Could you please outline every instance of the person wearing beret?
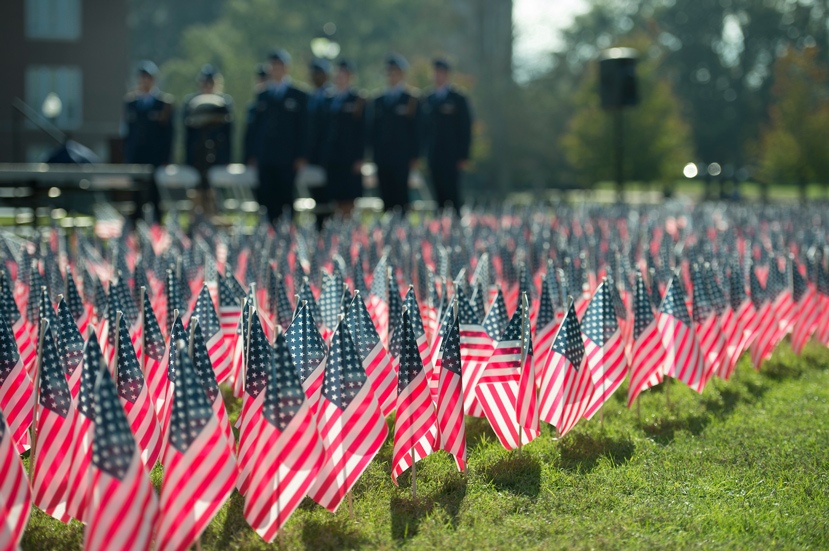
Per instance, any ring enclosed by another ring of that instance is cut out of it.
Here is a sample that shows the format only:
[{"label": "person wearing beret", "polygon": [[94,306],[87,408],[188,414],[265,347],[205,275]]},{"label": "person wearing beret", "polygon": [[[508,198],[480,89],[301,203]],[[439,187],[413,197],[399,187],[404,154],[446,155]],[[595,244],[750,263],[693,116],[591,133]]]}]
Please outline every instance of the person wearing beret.
[{"label": "person wearing beret", "polygon": [[338,63],[334,78],[336,89],[329,103],[329,123],[323,149],[327,178],[327,186],[329,199],[336,202],[338,210],[345,213],[351,212],[355,199],[362,196],[362,168],[365,150],[366,100],[352,87],[354,67],[351,62],[344,60]]},{"label": "person wearing beret", "polygon": [[202,67],[197,79],[199,91],[186,97],[183,103],[183,119],[185,130],[185,158],[187,164],[197,169],[201,176],[201,185],[199,191],[200,202],[209,213],[215,212],[215,206],[207,178],[207,174],[210,168],[217,165],[226,165],[230,163],[231,151],[231,138],[233,114],[233,104],[231,96],[221,93],[222,77],[218,70],[209,63]]},{"label": "person wearing beret", "polygon": [[374,161],[377,166],[377,177],[381,197],[387,210],[397,207],[405,209],[409,206],[409,195],[408,182],[410,170],[415,168],[419,154],[419,102],[415,92],[406,85],[404,77],[409,64],[402,55],[392,54],[386,60],[386,77],[388,85],[384,93],[374,99],[370,127],[370,137]]},{"label": "person wearing beret", "polygon": [[265,88],[257,94],[255,114],[252,121],[253,163],[257,166],[259,175],[258,202],[267,209],[269,217],[274,220],[284,212],[292,213],[295,190],[294,183],[298,169],[306,164],[307,154],[308,94],[294,86],[289,76],[291,61],[290,55],[284,49],[276,49],[269,55],[269,80]]},{"label": "person wearing beret", "polygon": [[427,162],[437,202],[440,207],[452,206],[458,212],[461,205],[460,178],[468,163],[471,141],[471,129],[472,119],[467,98],[450,83],[450,64],[444,59],[438,59],[433,62],[433,75],[434,89],[428,96],[423,104],[424,138]]},{"label": "person wearing beret", "polygon": [[[151,61],[142,61],[137,67],[137,88],[126,96],[124,104],[124,158],[126,163],[147,164],[157,167],[168,164],[170,160],[173,139],[174,99],[170,94],[162,93],[157,86],[158,67]],[[136,216],[140,216],[146,204],[152,205],[158,214],[159,194],[155,181],[151,179],[145,189],[141,190],[137,202]]]}]

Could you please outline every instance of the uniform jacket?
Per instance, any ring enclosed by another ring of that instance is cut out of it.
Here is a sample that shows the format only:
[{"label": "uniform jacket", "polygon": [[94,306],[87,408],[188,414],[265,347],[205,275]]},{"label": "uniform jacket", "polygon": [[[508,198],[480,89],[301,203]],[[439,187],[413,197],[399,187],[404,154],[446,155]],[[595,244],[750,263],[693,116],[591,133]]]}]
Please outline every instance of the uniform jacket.
[{"label": "uniform jacket", "polygon": [[201,170],[214,165],[226,165],[230,163],[232,134],[233,102],[229,95],[220,94],[191,94],[185,98],[183,105],[183,118],[185,129],[185,151],[186,163]]},{"label": "uniform jacket", "polygon": [[340,102],[333,97],[329,103],[329,117],[328,130],[323,150],[323,159],[326,164],[346,164],[350,165],[365,157],[366,100],[353,91],[348,91]]},{"label": "uniform jacket", "polygon": [[423,104],[424,138],[425,151],[429,164],[435,166],[456,165],[459,161],[469,159],[471,139],[471,116],[467,98],[455,89],[451,87],[441,99],[436,92],[432,92]]},{"label": "uniform jacket", "polygon": [[150,164],[156,166],[169,164],[173,137],[174,97],[164,93],[155,94],[151,102],[147,105],[138,93],[132,92],[125,97],[125,115],[126,133],[124,147],[124,156],[127,163]]},{"label": "uniform jacket", "polygon": [[331,85],[325,85],[320,95],[316,95],[317,91],[308,95],[308,121],[309,125],[308,132],[308,160],[310,164],[320,165],[323,161],[323,149],[328,130],[329,119],[328,114],[331,98],[330,94],[331,90]]},{"label": "uniform jacket", "polygon": [[400,92],[394,101],[388,102],[385,94],[374,99],[373,104],[371,123],[371,142],[375,164],[383,166],[408,164],[419,157],[419,101],[412,91],[408,89]]},{"label": "uniform jacket", "polygon": [[260,166],[290,165],[300,158],[307,158],[307,139],[308,117],[307,106],[308,96],[304,91],[289,85],[280,97],[271,88],[266,88],[257,95],[251,131],[252,152]]}]

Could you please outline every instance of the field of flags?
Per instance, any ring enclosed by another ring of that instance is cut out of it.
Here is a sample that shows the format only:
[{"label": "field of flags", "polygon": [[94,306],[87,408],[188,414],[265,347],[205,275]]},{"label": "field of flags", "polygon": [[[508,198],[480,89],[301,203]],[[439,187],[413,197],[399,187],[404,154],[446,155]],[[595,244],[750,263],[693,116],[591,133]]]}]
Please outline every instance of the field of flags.
[{"label": "field of flags", "polygon": [[[629,409],[642,391],[673,378],[701,394],[712,377],[729,380],[744,353],[758,371],[788,334],[797,355],[811,338],[829,347],[829,291],[826,222],[817,208],[669,204],[661,207],[597,206],[484,210],[422,218],[392,215],[364,220],[331,218],[320,229],[281,222],[218,228],[202,221],[183,227],[170,215],[166,225],[120,225],[101,235],[53,227],[26,234],[0,233],[0,551],[17,549],[33,505],[63,523],[75,518],[85,524],[83,547],[183,551],[193,546],[234,490],[244,497],[244,519],[263,540],[271,542],[306,496],[332,512],[352,500],[350,491],[387,440],[392,440],[391,480],[410,469],[415,493],[417,461],[433,453],[450,453],[460,471],[467,469],[466,417],[484,417],[505,450],[520,450],[540,436],[541,421],[553,426],[561,439],[578,424],[602,415],[602,406],[627,381]],[[241,399],[241,412],[232,427],[222,391]],[[149,473],[158,462],[164,467],[160,494],[151,485]]]}]

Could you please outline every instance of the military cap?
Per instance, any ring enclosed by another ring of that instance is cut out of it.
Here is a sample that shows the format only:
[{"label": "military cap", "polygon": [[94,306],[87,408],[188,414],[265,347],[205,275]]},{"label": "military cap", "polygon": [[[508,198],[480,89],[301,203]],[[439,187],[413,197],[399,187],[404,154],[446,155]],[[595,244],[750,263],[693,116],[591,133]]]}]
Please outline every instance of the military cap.
[{"label": "military cap", "polygon": [[209,64],[204,64],[199,73],[198,78],[199,82],[204,82],[214,80],[219,73],[219,72],[213,65]]},{"label": "military cap", "polygon": [[158,68],[156,64],[149,60],[145,60],[138,63],[137,70],[137,74],[144,74],[148,75],[152,77],[156,77],[158,73]]},{"label": "military cap", "polygon": [[435,58],[433,61],[433,67],[436,69],[441,69],[447,71],[451,69],[449,62],[444,58]]},{"label": "military cap", "polygon": [[386,61],[386,65],[388,68],[392,67],[396,67],[402,71],[406,71],[408,69],[409,65],[408,61],[402,55],[393,53],[387,56]]},{"label": "military cap", "polygon": [[289,53],[285,50],[281,48],[276,48],[270,52],[269,57],[269,61],[278,61],[286,65],[291,64],[291,57]]},{"label": "military cap", "polygon": [[329,73],[331,68],[330,62],[324,58],[314,57],[309,64],[309,69],[312,71],[319,71],[325,73]]}]

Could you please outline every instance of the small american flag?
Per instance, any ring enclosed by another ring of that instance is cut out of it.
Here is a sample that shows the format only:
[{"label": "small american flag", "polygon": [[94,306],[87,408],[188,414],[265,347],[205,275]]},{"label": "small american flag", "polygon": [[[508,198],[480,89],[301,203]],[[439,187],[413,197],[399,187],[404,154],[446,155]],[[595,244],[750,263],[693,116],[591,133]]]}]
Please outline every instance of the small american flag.
[{"label": "small american flag", "polygon": [[[664,365],[666,354],[662,344],[647,288],[640,271],[637,276],[634,298],[634,315],[630,369],[630,378],[628,390],[628,408],[630,408],[636,398],[642,391],[663,381]],[[654,280],[653,284],[658,285]]]},{"label": "small american flag", "polygon": [[816,291],[808,286],[797,263],[793,261],[792,272],[792,297],[795,302],[798,313],[796,317],[792,331],[792,350],[799,356],[805,345],[816,329],[820,313],[818,297]]},{"label": "small american flag", "polygon": [[18,351],[12,331],[6,322],[6,316],[0,314],[0,409],[5,413],[8,431],[6,437],[11,439],[12,443],[16,446],[17,453],[22,453],[29,449],[29,440],[27,431],[32,422],[33,416],[33,384],[24,368],[22,360]]},{"label": "small american flag", "polygon": [[237,420],[238,436],[238,451],[237,455],[240,472],[237,483],[237,487],[242,495],[246,495],[253,469],[255,465],[255,444],[260,430],[259,425],[262,421],[262,406],[264,398],[264,391],[267,385],[269,368],[272,358],[273,350],[265,335],[258,314],[251,309],[252,313],[249,331],[250,344],[247,351],[244,374],[244,394],[242,400],[242,410]]},{"label": "small american flag", "polygon": [[612,283],[605,280],[597,288],[581,322],[582,333],[584,337],[587,362],[595,390],[585,413],[585,418],[590,419],[618,388],[624,380],[628,370],[627,360],[624,353],[624,344],[612,298]]},{"label": "small american flag", "polygon": [[162,434],[144,377],[139,365],[130,337],[125,318],[121,317],[118,336],[119,340],[116,368],[116,381],[118,389],[118,393],[137,442],[141,450],[141,457],[148,469],[152,469],[160,456],[162,445]]},{"label": "small american flag", "polygon": [[163,420],[162,413],[163,405],[166,394],[167,378],[167,346],[151,304],[149,296],[145,294],[143,306],[142,348],[143,352],[141,357],[142,367],[145,378],[153,405],[154,410],[159,417],[159,421]]},{"label": "small american flag", "polygon": [[77,399],[80,383],[81,370],[79,369],[83,354],[84,340],[65,301],[61,300],[58,307],[57,318],[57,350],[59,358],[65,372],[73,399]]},{"label": "small american flag", "polygon": [[459,321],[450,306],[449,313],[451,322],[446,331],[438,358],[437,367],[440,371],[436,409],[439,436],[437,449],[443,450],[453,455],[459,470],[464,472],[466,464],[467,455],[464,413],[464,401],[465,389],[463,383],[461,342]]},{"label": "small american flag", "polygon": [[275,317],[275,322],[284,328],[289,326],[292,321],[293,309],[287,294],[283,276],[279,273],[275,273],[274,296],[270,297],[271,310]]},{"label": "small american flag", "polygon": [[[543,366],[546,365],[546,358],[552,345],[559,322],[556,315],[553,298],[551,293],[550,286],[547,281],[547,276],[542,276],[541,283],[541,293],[536,316],[535,337],[533,341],[533,346],[537,354],[541,368],[536,370],[536,384],[539,388],[543,377]],[[553,279],[556,276],[552,274]]]},{"label": "small american flag", "polygon": [[[392,462],[392,480],[397,485],[397,478],[416,461],[430,455],[436,447],[437,431],[437,420],[427,377],[428,372],[423,362],[415,329],[412,322],[412,312],[407,306],[402,313],[402,345],[399,365],[397,411],[394,434],[394,442]],[[413,288],[408,292],[413,295]]]},{"label": "small american flag", "polygon": [[312,412],[316,412],[322,384],[327,354],[324,341],[318,330],[309,308],[304,303],[300,308],[299,313],[290,324],[283,339],[288,347]]},{"label": "small american flag", "polygon": [[309,494],[313,500],[335,513],[344,498],[379,451],[388,434],[388,428],[363,367],[360,362],[360,355],[342,321],[335,329],[325,371],[325,377],[318,410],[317,424],[325,451],[325,461]]},{"label": "small american flag", "polygon": [[344,287],[344,280],[337,269],[330,275],[325,276],[319,302],[319,308],[323,324],[329,334],[337,324],[337,318],[340,311],[341,299]]},{"label": "small american flag", "polygon": [[417,299],[416,298],[413,286],[410,286],[405,297],[404,306],[409,312],[409,317],[418,346],[419,354],[421,355],[425,370],[427,380],[430,390],[433,402],[436,401],[437,395],[438,372],[436,370],[430,356],[430,349],[423,324]]},{"label": "small american flag", "polygon": [[720,323],[718,313],[714,306],[711,289],[714,283],[708,282],[699,266],[695,264],[692,269],[693,293],[693,301],[692,314],[695,332],[700,344],[705,371],[705,381],[702,386],[719,370],[721,364],[725,359],[727,348]]},{"label": "small american flag", "polygon": [[522,290],[521,299],[521,307],[523,311],[522,334],[521,339],[522,349],[521,354],[520,375],[516,400],[517,423],[526,434],[532,435],[533,440],[540,433],[536,386],[536,379],[533,358],[534,354],[533,347],[528,293]]},{"label": "small american flag", "polygon": [[388,268],[388,258],[384,255],[378,263],[374,270],[367,307],[368,311],[383,344],[388,346],[390,335],[390,321],[397,321],[391,320],[389,306],[389,279],[387,274]]},{"label": "small american flag", "polygon": [[102,549],[119,549],[127,551],[148,551],[151,547],[156,519],[158,514],[158,502],[155,491],[140,456],[140,450],[135,441],[119,398],[118,392],[108,370],[100,370],[94,399],[95,409],[94,438],[92,444],[91,476],[87,522],[84,534],[84,551],[98,551]]},{"label": "small american flag", "polygon": [[500,288],[498,288],[496,296],[493,300],[489,310],[483,322],[483,327],[493,342],[497,343],[501,338],[506,328],[509,318],[503,294]]},{"label": "small american flag", "polygon": [[0,538],[0,548],[4,551],[13,551],[18,549],[31,512],[31,494],[25,470],[17,452],[15,439],[11,430],[7,424],[2,410],[0,410],[0,482]]},{"label": "small american flag", "polygon": [[161,367],[161,371],[164,375],[163,384],[164,392],[161,405],[161,411],[158,417],[159,422],[164,439],[164,443],[162,446],[162,452],[166,447],[166,441],[168,437],[168,429],[170,421],[172,401],[174,396],[174,389],[177,377],[178,367],[178,343],[182,341],[186,341],[187,336],[182,322],[179,316],[174,321],[171,334],[166,349],[165,357]]},{"label": "small american flag", "polygon": [[185,551],[195,543],[233,491],[237,471],[230,443],[215,414],[198,373],[186,351],[186,342],[177,341],[178,368],[169,429],[168,443],[164,456],[164,479],[161,490],[159,518],[155,541],[157,551]]},{"label": "small american flag", "polygon": [[389,352],[385,347],[372,321],[361,295],[356,292],[344,320],[360,358],[370,385],[380,407],[381,412],[384,417],[390,414],[396,406],[397,398],[397,375]]},{"label": "small american flag", "polygon": [[25,316],[21,315],[10,286],[10,282],[5,276],[0,278],[0,312],[4,315],[9,327],[13,334],[19,353],[20,359],[27,373],[32,373],[32,366],[36,359],[36,344],[32,338],[29,324]]},{"label": "small american flag", "polygon": [[738,265],[731,268],[729,279],[729,303],[721,318],[721,323],[726,341],[726,365],[721,371],[720,376],[727,380],[734,374],[737,362],[754,337],[754,331],[756,312],[753,303],[746,294],[743,276]]},{"label": "small american flag", "polygon": [[182,317],[186,312],[184,300],[179,289],[179,283],[172,270],[168,268],[166,280],[166,294],[165,325],[168,329],[168,331],[172,331],[172,325],[174,321],[173,312],[177,309]]},{"label": "small american flag", "polygon": [[215,378],[221,384],[230,377],[233,357],[233,351],[229,348],[224,336],[219,317],[216,312],[207,286],[203,286],[199,294],[190,317],[198,317],[202,333],[206,339],[205,344],[208,350],[211,364],[215,373]]},{"label": "small american flag", "polygon": [[702,355],[697,337],[693,331],[692,322],[685,301],[685,293],[680,273],[675,273],[668,285],[657,315],[657,324],[659,328],[661,341],[666,352],[665,367],[665,375],[673,377],[683,382],[697,392],[701,392],[705,382],[705,371]]},{"label": "small american flag", "polygon": [[[476,389],[479,379],[489,360],[496,344],[480,324],[470,303],[466,301],[462,290],[458,289],[458,312],[457,316],[459,325],[461,369],[463,380],[463,396],[464,414],[483,418],[484,413],[476,394]],[[448,323],[454,322],[451,316]]]},{"label": "small american flag", "polygon": [[34,463],[32,481],[34,500],[35,505],[48,514],[63,522],[68,522],[70,518],[67,509],[69,494],[69,481],[73,450],[72,438],[76,432],[76,414],[65,373],[59,362],[52,331],[48,321],[44,319],[45,327],[45,335],[41,352],[39,400],[35,413],[36,439],[33,446]]},{"label": "small american flag", "polygon": [[751,362],[758,371],[764,360],[770,357],[774,348],[774,337],[779,325],[773,304],[774,297],[768,295],[774,292],[773,282],[769,280],[768,283],[772,283],[769,289],[764,288],[757,277],[757,268],[753,265],[749,273],[751,298],[757,312],[755,320],[755,332],[756,336],[750,347]]},{"label": "small american flag", "polygon": [[69,267],[66,268],[66,300],[70,310],[79,330],[81,335],[86,335],[89,326],[91,315],[90,309],[86,307],[82,300]]},{"label": "small american flag", "polygon": [[224,403],[223,397],[212,366],[207,346],[202,333],[200,319],[191,316],[191,323],[196,323],[193,330],[193,355],[192,362],[218,422],[228,442],[235,442],[229,419]]},{"label": "small american flag", "polygon": [[269,371],[262,408],[262,421],[255,445],[255,465],[245,503],[244,514],[247,521],[263,539],[271,543],[278,532],[301,502],[315,480],[325,458],[325,453],[317,429],[310,402],[306,398],[298,373],[298,367],[293,364],[284,335],[277,335],[273,359],[268,366]]}]

